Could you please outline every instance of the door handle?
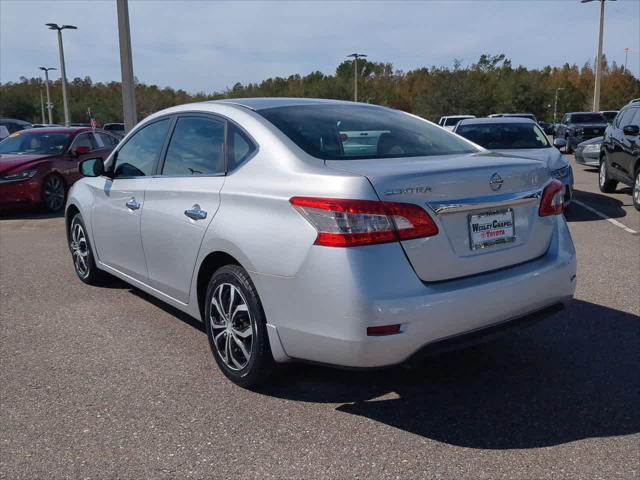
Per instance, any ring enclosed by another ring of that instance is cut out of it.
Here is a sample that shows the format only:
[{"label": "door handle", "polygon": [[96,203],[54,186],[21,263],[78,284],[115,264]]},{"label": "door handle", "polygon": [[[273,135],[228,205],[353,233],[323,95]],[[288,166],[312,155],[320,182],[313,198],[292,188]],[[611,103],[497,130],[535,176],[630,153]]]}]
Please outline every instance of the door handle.
[{"label": "door handle", "polygon": [[141,207],[141,203],[140,203],[134,198],[132,198],[126,202],[127,209],[128,208],[132,210],[136,210],[140,208]]},{"label": "door handle", "polygon": [[194,220],[201,220],[206,219],[207,215],[207,211],[202,210],[198,204],[195,204],[192,208],[184,211],[184,214],[188,217]]}]

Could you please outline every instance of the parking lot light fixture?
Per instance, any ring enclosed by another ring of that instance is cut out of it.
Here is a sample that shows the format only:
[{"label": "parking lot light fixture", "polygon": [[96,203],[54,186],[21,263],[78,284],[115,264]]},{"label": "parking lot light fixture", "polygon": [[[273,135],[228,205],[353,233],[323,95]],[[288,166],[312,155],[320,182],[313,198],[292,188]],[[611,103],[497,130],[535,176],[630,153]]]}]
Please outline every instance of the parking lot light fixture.
[{"label": "parking lot light fixture", "polygon": [[368,56],[365,54],[358,53],[354,53],[346,56],[349,58],[353,58],[354,60],[354,101],[357,102],[358,100],[358,71],[357,62],[358,58],[365,58]]},{"label": "parking lot light fixture", "polygon": [[70,124],[68,101],[66,86],[66,75],[63,46],[62,35],[62,30],[67,29],[77,29],[77,27],[72,25],[64,25],[60,26],[54,23],[47,23],[46,25],[52,30],[56,30],[58,34],[58,41],[60,61],[61,79],[62,84],[63,104],[65,126],[69,126]]},{"label": "parking lot light fixture", "polygon": [[45,86],[47,103],[48,119],[49,124],[53,124],[52,117],[52,105],[50,100],[49,83],[48,71],[53,70],[58,70],[54,67],[46,67],[40,66],[39,69],[45,71]]},{"label": "parking lot light fixture", "polygon": [[[605,0],[598,0],[600,3],[600,13],[599,28],[598,47],[595,70],[595,81],[594,92],[593,107],[592,111],[596,112],[599,111],[600,97],[600,91],[602,72],[602,58],[603,36]],[[581,3],[589,3],[596,0],[581,0]],[[616,0],[609,0],[614,1]]]},{"label": "parking lot light fixture", "polygon": [[556,88],[555,95],[554,107],[553,120],[554,125],[557,121],[557,111],[558,95],[559,91],[566,89],[562,87],[558,88]]}]

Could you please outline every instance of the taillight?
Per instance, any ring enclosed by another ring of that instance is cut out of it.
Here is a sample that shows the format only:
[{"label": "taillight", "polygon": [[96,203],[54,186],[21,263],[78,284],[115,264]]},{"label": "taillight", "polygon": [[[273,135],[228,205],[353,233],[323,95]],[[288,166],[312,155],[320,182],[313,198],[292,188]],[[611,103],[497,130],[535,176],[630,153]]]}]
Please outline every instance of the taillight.
[{"label": "taillight", "polygon": [[328,198],[294,197],[289,202],[319,231],[315,245],[335,247],[344,247],[384,243],[432,236],[438,234],[438,228],[425,210],[416,205],[390,202]]},{"label": "taillight", "polygon": [[564,192],[564,186],[559,180],[554,180],[548,185],[547,185],[543,191],[539,209],[539,216],[543,217],[553,215],[558,215],[563,212]]}]

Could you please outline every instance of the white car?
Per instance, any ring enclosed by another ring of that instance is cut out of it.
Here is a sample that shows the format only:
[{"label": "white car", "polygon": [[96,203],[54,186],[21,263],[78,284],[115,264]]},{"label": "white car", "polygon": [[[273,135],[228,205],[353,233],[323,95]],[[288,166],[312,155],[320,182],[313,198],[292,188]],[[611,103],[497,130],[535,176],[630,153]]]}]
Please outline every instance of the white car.
[{"label": "white car", "polygon": [[551,176],[561,181],[565,188],[564,199],[565,207],[569,205],[573,195],[574,179],[570,163],[555,146],[551,144],[541,127],[533,120],[515,115],[510,116],[506,116],[471,119],[463,120],[456,125],[454,132],[489,150],[509,155],[538,159],[544,162],[548,166]]},{"label": "white car", "polygon": [[453,131],[458,122],[465,119],[471,119],[476,117],[472,115],[455,115],[453,116],[444,116],[440,118],[438,124],[447,130]]},{"label": "white car", "polygon": [[[84,177],[69,192],[66,215],[69,246],[78,278],[87,283],[98,283],[106,271],[205,323],[213,355],[224,375],[240,385],[249,386],[265,381],[276,363],[299,360],[349,367],[379,367],[403,362],[419,351],[525,321],[547,317],[570,303],[576,286],[575,250],[563,215],[562,184],[550,176],[544,162],[487,153],[470,142],[415,116],[379,106],[328,100],[265,98],[205,102],[169,108],[147,118],[121,141],[107,160],[89,159],[80,164]],[[351,140],[376,137],[376,143]]]}]

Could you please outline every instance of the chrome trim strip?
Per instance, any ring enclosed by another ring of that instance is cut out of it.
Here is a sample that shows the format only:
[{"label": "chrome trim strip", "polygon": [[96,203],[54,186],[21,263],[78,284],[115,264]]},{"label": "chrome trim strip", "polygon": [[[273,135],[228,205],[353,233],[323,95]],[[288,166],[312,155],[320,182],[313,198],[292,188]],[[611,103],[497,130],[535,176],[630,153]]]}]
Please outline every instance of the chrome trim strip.
[{"label": "chrome trim strip", "polygon": [[436,215],[440,215],[477,210],[498,208],[536,202],[542,197],[542,189],[532,191],[491,196],[457,200],[435,201],[425,203]]}]

